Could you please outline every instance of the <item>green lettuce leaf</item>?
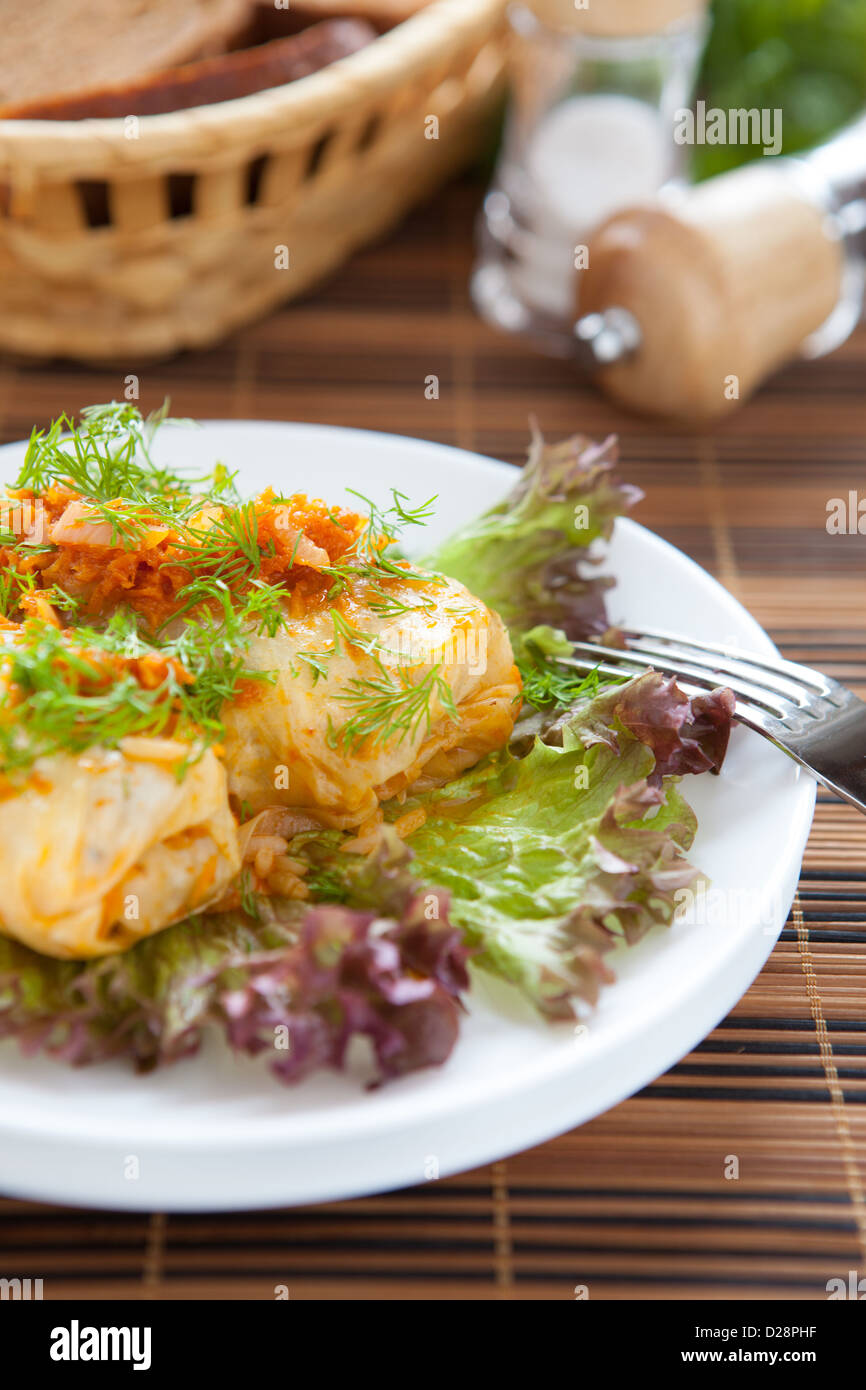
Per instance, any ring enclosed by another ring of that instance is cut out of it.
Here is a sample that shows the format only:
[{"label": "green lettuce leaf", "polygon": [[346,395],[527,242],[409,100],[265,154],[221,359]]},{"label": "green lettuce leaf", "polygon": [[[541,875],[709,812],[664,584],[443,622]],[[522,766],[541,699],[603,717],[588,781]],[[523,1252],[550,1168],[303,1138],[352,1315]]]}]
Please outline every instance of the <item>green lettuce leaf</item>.
[{"label": "green lettuce leaf", "polygon": [[618,751],[600,742],[585,747],[577,731],[564,729],[561,748],[538,742],[524,759],[505,754],[427,797],[428,822],[410,838],[414,870],[426,881],[441,885],[450,895],[450,919],[464,930],[467,942],[475,949],[473,964],[518,986],[541,1011],[556,1018],[573,1016],[576,999],[595,1003],[600,985],[611,978],[603,958],[618,939],[631,944],[657,924],[670,924],[676,907],[675,893],[693,881],[697,873],[684,857],[696,831],[696,819],[670,777],[651,785],[654,760],[651,749],[620,730]]},{"label": "green lettuce leaf", "polygon": [[459,530],[422,563],[460,580],[499,613],[509,628],[516,653],[522,653],[523,634],[541,624],[562,630],[571,640],[604,634],[608,627],[603,594],[613,581],[592,572],[598,561],[587,553],[593,541],[609,538],[615,519],[643,496],[638,488],[619,483],[614,474],[618,451],[613,436],[599,445],[581,435],[551,446],[534,430],[528,461],[509,497],[476,521]]}]

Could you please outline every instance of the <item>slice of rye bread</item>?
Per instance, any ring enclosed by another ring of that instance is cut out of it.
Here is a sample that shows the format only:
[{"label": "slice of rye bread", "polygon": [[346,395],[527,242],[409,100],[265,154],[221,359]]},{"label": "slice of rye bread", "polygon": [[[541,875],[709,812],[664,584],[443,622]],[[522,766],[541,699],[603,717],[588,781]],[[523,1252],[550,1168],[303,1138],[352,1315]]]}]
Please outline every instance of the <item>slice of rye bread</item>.
[{"label": "slice of rye bread", "polygon": [[250,0],[249,22],[236,47],[246,47],[299,31],[313,24],[329,18],[350,18],[366,20],[382,33],[411,17],[430,4],[433,0],[292,0],[288,9],[277,7],[273,0]]},{"label": "slice of rye bread", "polygon": [[367,22],[351,20],[327,20],[288,37],[179,67],[124,86],[102,88],[77,95],[0,108],[0,119],[72,120],[153,115],[234,99],[299,79],[357,51],[376,39],[377,33]]},{"label": "slice of rye bread", "polygon": [[224,52],[249,22],[250,0],[0,0],[0,106],[13,105],[136,81],[171,66]]}]

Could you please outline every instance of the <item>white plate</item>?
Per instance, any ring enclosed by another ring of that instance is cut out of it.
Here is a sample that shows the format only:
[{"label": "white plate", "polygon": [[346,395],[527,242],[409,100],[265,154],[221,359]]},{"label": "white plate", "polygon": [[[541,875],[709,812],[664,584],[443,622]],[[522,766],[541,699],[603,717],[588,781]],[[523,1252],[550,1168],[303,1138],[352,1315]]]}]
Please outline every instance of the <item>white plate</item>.
[{"label": "white plate", "polygon": [[[45,1058],[22,1058],[11,1041],[0,1047],[0,1191],[24,1197],[123,1209],[192,1210],[240,1209],[336,1199],[432,1180],[521,1150],[563,1132],[614,1105],[665,1071],[705,1036],[739,999],[768,956],[792,900],[814,804],[814,785],[783,755],[753,734],[736,730],[722,777],[688,778],[685,790],[701,821],[691,858],[713,879],[713,889],[694,921],[658,931],[614,960],[618,982],[606,990],[586,1032],[542,1023],[521,1007],[476,992],[458,1044],[447,1064],[367,1093],[348,1077],[324,1074],[291,1089],[276,1083],[263,1063],[236,1057],[214,1040],[197,1058],[142,1079],[119,1062],[75,1071]],[[509,466],[447,447],[369,432],[275,423],[230,422],[163,434],[162,453],[206,468],[217,458],[240,471],[244,491],[272,485],[341,501],[346,485],[384,503],[394,485],[417,500],[439,493],[438,516],[424,534],[422,550],[504,495],[517,476]],[[610,599],[611,616],[772,654],[774,646],[750,616],[708,575],[672,547],[632,522],[618,523],[607,566],[619,582]],[[21,445],[0,450],[0,480],[13,476]]]}]

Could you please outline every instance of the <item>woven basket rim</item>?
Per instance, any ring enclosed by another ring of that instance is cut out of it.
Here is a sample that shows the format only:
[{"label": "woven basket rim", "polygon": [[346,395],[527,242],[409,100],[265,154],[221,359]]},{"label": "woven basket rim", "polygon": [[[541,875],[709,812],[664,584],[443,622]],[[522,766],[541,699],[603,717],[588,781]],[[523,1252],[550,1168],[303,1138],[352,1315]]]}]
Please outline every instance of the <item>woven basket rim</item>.
[{"label": "woven basket rim", "polygon": [[435,0],[432,4],[383,34],[365,48],[299,80],[239,98],[180,111],[138,117],[140,138],[130,140],[125,133],[126,117],[60,121],[38,120],[0,120],[0,166],[27,166],[31,172],[79,159],[116,168],[149,163],[170,154],[186,159],[221,154],[279,132],[285,138],[291,117],[301,139],[310,127],[335,118],[362,98],[368,101],[434,63],[438,54],[460,45],[476,30],[483,35],[504,11],[509,0]]}]

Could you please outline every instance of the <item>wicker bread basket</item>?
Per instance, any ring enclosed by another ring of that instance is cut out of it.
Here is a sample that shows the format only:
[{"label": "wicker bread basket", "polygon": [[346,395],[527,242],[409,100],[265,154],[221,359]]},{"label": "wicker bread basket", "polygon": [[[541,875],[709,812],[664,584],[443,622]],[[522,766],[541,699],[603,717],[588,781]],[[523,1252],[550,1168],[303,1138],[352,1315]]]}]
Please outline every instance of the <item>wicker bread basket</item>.
[{"label": "wicker bread basket", "polygon": [[61,356],[100,362],[168,355],[182,349],[209,345],[277,303],[294,297],[339,264],[353,249],[381,233],[452,170],[472,156],[502,87],[505,51],[503,17],[506,0],[440,0],[346,59],[291,84],[233,101],[134,120],[0,121],[0,348],[30,357]]}]

